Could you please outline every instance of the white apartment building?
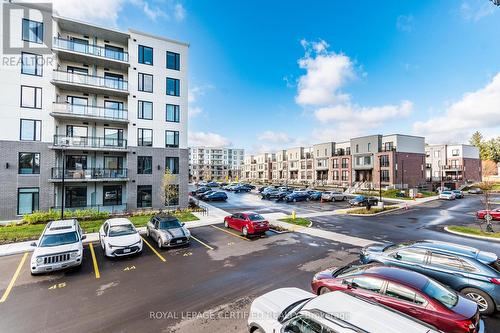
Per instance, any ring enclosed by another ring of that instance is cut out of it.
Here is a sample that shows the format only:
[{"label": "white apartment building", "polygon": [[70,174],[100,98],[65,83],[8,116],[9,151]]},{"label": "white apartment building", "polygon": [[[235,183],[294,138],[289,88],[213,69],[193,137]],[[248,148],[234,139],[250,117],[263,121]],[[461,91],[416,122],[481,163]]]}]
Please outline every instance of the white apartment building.
[{"label": "white apartment building", "polygon": [[149,207],[159,208],[165,206],[161,201],[161,180],[167,168],[177,175],[178,197],[168,204],[187,206],[188,162],[187,136],[188,54],[189,44],[133,30],[119,31],[54,15],[49,8],[28,4],[2,3],[1,17],[11,22],[2,26],[2,64],[0,68],[0,174],[2,181],[0,219],[10,219],[33,211],[60,208],[64,198],[64,207],[68,209],[91,208],[110,211],[121,211]]},{"label": "white apartment building", "polygon": [[244,160],[244,149],[238,149],[219,147],[217,148],[200,146],[198,147],[189,147],[189,176],[191,181],[198,181],[203,180],[207,181],[212,180],[234,180],[241,177],[241,173]]}]

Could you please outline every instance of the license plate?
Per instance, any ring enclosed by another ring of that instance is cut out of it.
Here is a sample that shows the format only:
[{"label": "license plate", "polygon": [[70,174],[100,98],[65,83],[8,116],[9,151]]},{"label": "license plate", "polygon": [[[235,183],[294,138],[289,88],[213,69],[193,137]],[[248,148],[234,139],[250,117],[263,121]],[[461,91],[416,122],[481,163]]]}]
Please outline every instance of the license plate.
[{"label": "license plate", "polygon": [[132,251],[129,249],[125,249],[124,248],[123,253],[128,253]]},{"label": "license plate", "polygon": [[179,243],[177,244],[184,242],[181,240],[177,240],[176,243]]}]

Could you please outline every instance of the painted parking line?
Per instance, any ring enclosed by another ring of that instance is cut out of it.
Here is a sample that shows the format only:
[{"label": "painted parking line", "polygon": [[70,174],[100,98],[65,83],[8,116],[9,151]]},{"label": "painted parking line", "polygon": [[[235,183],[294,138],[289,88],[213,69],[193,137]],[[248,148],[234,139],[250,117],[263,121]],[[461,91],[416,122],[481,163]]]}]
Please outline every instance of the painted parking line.
[{"label": "painted parking line", "polygon": [[202,245],[211,250],[213,250],[215,249],[202,241],[191,235],[192,240],[193,239]]},{"label": "painted parking line", "polygon": [[25,262],[29,252],[25,252],[13,276],[10,282],[1,299],[0,298],[0,303],[2,303],[6,301],[16,281]]},{"label": "painted parking line", "polygon": [[141,236],[142,239],[147,246],[158,256],[161,261],[166,262],[166,260],[152,245],[144,239],[145,238]]},{"label": "painted parking line", "polygon": [[216,226],[212,225],[212,227],[224,232],[231,235],[246,241],[250,241],[249,239],[240,235],[235,234],[235,233],[229,231]]},{"label": "painted parking line", "polygon": [[89,248],[90,250],[93,263],[94,273],[95,271],[95,278],[98,279],[100,278],[100,273],[98,265],[96,258],[95,252],[92,243],[89,243]]}]

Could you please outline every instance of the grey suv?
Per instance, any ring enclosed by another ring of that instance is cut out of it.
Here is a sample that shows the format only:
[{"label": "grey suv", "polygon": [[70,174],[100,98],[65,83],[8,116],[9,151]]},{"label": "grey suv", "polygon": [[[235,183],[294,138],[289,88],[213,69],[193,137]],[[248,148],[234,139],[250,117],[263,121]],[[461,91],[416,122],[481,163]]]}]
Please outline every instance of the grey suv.
[{"label": "grey suv", "polygon": [[371,263],[376,262],[408,269],[427,275],[449,286],[476,301],[482,314],[488,315],[493,313],[495,309],[500,310],[500,263],[496,254],[482,251],[474,248],[451,243],[434,241],[419,241],[410,243],[392,244],[375,244],[361,249],[360,258],[361,263]]}]

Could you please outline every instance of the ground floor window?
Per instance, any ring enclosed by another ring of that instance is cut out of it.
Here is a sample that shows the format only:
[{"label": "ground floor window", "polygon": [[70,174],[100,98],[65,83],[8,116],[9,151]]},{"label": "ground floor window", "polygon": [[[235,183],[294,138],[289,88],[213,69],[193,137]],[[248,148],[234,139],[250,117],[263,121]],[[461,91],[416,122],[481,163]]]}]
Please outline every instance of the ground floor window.
[{"label": "ground floor window", "polygon": [[138,185],[137,188],[137,207],[139,208],[152,207],[152,185]]},{"label": "ground floor window", "polygon": [[381,170],[381,181],[384,182],[389,182],[390,180],[389,170]]},{"label": "ground floor window", "polygon": [[122,186],[120,185],[114,185],[110,186],[103,186],[103,205],[105,206],[120,205],[122,204]]},{"label": "ground floor window", "polygon": [[87,187],[85,186],[66,186],[65,189],[65,207],[71,208],[76,207],[86,207],[87,205]]},{"label": "ground floor window", "polygon": [[18,188],[18,201],[17,214],[20,215],[29,214],[35,211],[39,210],[39,188]]}]

